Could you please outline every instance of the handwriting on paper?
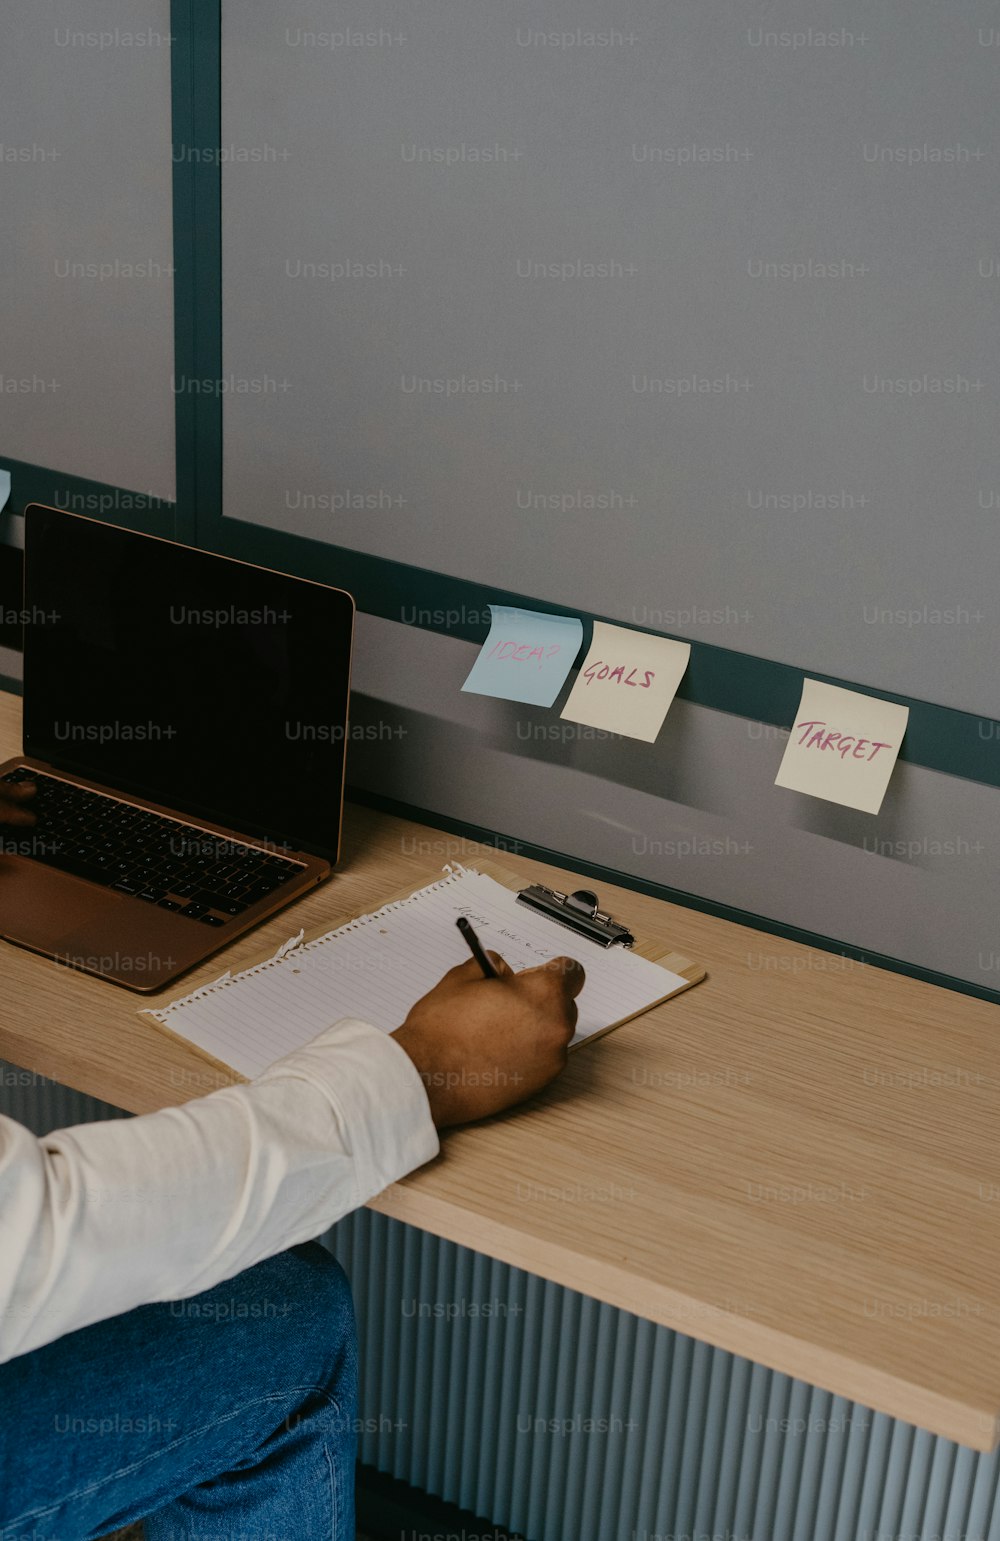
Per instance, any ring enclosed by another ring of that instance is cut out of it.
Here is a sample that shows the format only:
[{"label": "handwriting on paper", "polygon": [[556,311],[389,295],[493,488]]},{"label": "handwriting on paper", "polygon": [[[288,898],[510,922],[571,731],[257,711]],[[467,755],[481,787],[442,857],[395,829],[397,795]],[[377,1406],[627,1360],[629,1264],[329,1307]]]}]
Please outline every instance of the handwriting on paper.
[{"label": "handwriting on paper", "polygon": [[893,748],[892,744],[885,741],[870,742],[867,738],[861,738],[837,731],[827,731],[827,723],[816,720],[796,723],[794,732],[801,733],[798,742],[808,749],[814,748],[824,751],[832,749],[844,759],[850,751],[852,758],[873,760],[880,750]]}]

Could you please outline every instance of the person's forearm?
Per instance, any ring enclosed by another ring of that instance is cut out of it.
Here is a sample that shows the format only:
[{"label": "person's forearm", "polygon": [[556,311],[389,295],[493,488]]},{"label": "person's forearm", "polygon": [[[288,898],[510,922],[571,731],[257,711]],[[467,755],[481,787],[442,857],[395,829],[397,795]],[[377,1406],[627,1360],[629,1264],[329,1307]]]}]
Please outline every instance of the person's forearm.
[{"label": "person's forearm", "polygon": [[438,1151],[438,1143],[421,1080],[404,1051],[374,1027],[347,1019],[246,1086],[233,1086],[177,1108],[129,1120],[90,1124],[39,1138],[4,1119],[0,1132],[0,1360],[31,1350],[67,1332],[151,1301],[184,1298],[223,1280],[264,1258],[315,1235]]}]

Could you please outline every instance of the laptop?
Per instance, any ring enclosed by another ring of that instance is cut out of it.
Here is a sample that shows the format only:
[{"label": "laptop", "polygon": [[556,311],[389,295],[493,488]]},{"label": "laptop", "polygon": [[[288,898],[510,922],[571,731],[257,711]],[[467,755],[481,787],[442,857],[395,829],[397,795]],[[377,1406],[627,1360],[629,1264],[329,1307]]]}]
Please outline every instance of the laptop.
[{"label": "laptop", "polygon": [[0,765],[0,782],[33,782],[35,826],[0,826],[0,937],[60,962],[142,993],[155,992],[328,877],[340,854],[355,601],[341,590],[37,504],[25,512],[23,754]]}]

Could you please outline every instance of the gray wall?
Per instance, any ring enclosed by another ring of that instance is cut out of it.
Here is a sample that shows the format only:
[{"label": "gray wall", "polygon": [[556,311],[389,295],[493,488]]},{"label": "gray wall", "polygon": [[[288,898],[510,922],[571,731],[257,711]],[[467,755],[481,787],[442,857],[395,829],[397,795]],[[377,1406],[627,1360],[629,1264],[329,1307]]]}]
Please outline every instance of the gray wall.
[{"label": "gray wall", "polygon": [[[671,4],[436,0],[420,7],[375,0],[360,13],[316,0],[269,7],[223,0],[223,140],[235,150],[224,170],[224,369],[247,383],[224,401],[226,514],[960,708],[1000,715],[996,542],[1000,481],[996,446],[998,17],[985,0],[951,11],[932,0],[785,6],[679,0]],[[363,617],[358,636],[358,713],[380,737],[352,745],[352,780],[393,797],[995,988],[1000,981],[996,791],[902,764],[877,819],[772,787],[784,741],[776,729],[677,702],[657,745],[590,740],[556,715],[460,694],[476,649],[461,641]],[[416,390],[416,380],[507,382],[492,394]],[[644,380],[721,380],[718,392],[651,393]],[[575,263],[616,263],[609,276],[576,276]],[[576,38],[590,27],[610,40],[594,47]],[[919,382],[905,395],[884,385],[901,377]],[[530,264],[571,264],[559,278]],[[573,506],[598,493],[609,507]]]},{"label": "gray wall", "polygon": [[[552,0],[528,7],[515,0],[371,0],[363,9],[316,0],[270,5],[224,0],[223,141],[237,149],[224,171],[225,369],[249,383],[225,401],[227,514],[964,709],[1000,715],[996,558],[1000,473],[996,446],[1000,21],[993,0],[802,3]],[[590,28],[610,39],[604,46],[560,40]],[[609,264],[608,276],[576,276],[575,264]],[[469,379],[499,384],[491,395],[468,391]],[[603,494],[609,509],[573,505]]]},{"label": "gray wall", "polygon": [[175,496],[174,441],[169,0],[5,0],[0,51],[0,270],[3,287],[3,346],[0,358],[0,455],[170,499]]},{"label": "gray wall", "polygon": [[[613,17],[556,0],[541,14],[513,4],[380,3],[349,19],[339,4],[260,5],[224,0],[224,126],[226,511],[231,515],[485,581],[976,711],[998,713],[994,531],[1000,508],[995,436],[996,112],[1000,24],[979,0],[950,16],[930,0],[781,12],[771,6],[622,3]],[[902,764],[877,819],[772,788],[783,740],[774,729],[677,702],[657,745],[592,741],[548,714],[460,694],[475,648],[398,624],[362,619],[356,674],[359,716],[404,735],[352,745],[352,779],[393,797],[990,986],[1000,985],[995,792]],[[12,0],[0,66],[3,145],[58,150],[56,158],[2,161],[7,217],[0,226],[9,309],[2,374],[59,379],[59,392],[0,392],[0,451],[167,497],[173,489],[169,279],[59,279],[55,261],[170,261],[168,2]],[[908,396],[864,390],[862,377],[911,375],[984,381],[981,390]],[[632,390],[632,378],[723,378],[752,387],[676,399]],[[520,383],[493,396],[404,391],[402,381],[466,376]],[[621,262],[615,277],[519,277],[518,262]],[[746,147],[750,157],[684,164],[649,159],[631,147]],[[838,492],[855,497],[855,508],[750,508],[757,498]],[[756,276],[756,262],[855,263],[832,277]],[[469,153],[500,145],[506,161],[414,162],[413,145]],[[865,611],[958,607],[958,621],[866,621]],[[517,507],[519,499],[608,493],[609,509]],[[375,276],[299,277],[299,264],[373,264]],[[914,164],[866,162],[864,148],[914,145]],[[536,38],[590,26],[612,37],[605,47]],[[818,46],[816,29],[840,29],[843,47]],[[961,145],[969,157],[936,164],[929,154]],[[123,42],[146,28],[152,46]]]}]

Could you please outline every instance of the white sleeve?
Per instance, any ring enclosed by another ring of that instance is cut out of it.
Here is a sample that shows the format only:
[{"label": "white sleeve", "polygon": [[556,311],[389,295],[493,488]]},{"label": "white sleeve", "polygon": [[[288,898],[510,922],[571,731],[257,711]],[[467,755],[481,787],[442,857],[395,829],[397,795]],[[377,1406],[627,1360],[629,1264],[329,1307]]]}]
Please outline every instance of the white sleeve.
[{"label": "white sleeve", "polygon": [[35,1348],[78,1328],[144,1304],[193,1295],[292,1245],[307,1240],[437,1153],[439,1145],[423,1084],[409,1056],[388,1034],[357,1019],[342,1019],[302,1049],[277,1062],[252,1083],[227,1087],[184,1105],[133,1118],[78,1126],[38,1138],[12,1120],[0,1117],[0,1362]]}]

